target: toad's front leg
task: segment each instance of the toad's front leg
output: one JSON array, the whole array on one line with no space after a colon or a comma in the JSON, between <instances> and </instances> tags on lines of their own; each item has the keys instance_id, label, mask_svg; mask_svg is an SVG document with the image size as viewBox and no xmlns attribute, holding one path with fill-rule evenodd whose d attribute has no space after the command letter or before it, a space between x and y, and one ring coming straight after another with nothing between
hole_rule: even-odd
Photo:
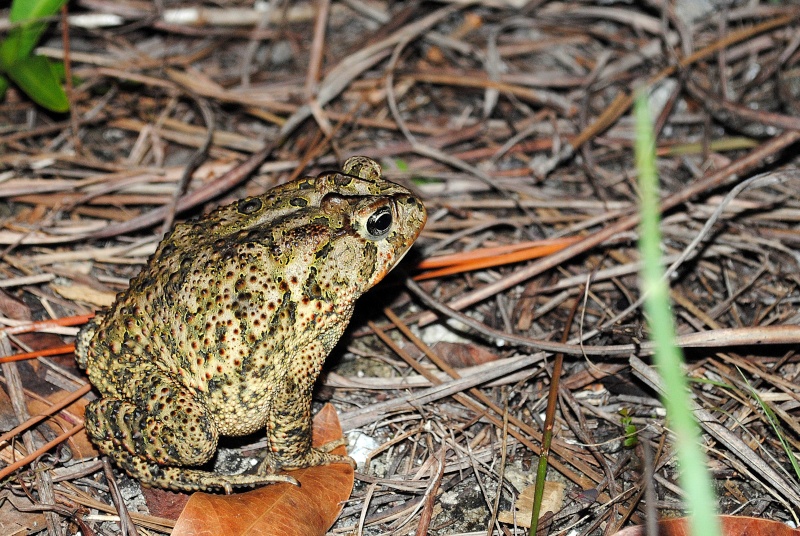
<instances>
[{"instance_id":1,"label":"toad's front leg","mask_svg":"<svg viewBox=\"0 0 800 536\"><path fill-rule=\"evenodd\" d=\"M323 445L319 448L312 447L312 429L311 404L313 384L307 386L301 385L288 377L282 384L282 388L276 391L271 407L266 431L270 450L259 468L259 474L268 474L283 470L290 470L336 463L346 463L355 468L355 461L348 456L333 454L329 451L343 444L341 439Z\"/></svg>"}]
</instances>

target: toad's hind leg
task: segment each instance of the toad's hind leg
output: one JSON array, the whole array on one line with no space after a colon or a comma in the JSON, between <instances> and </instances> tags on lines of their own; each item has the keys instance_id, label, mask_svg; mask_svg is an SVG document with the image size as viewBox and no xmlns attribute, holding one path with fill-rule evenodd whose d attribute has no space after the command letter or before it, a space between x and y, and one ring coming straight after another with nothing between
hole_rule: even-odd
<instances>
[{"instance_id":1,"label":"toad's hind leg","mask_svg":"<svg viewBox=\"0 0 800 536\"><path fill-rule=\"evenodd\" d=\"M210 460L216 451L218 434L215 424L207 417L205 406L194 398L191 393L178 386L160 380L156 374L142 381L143 392L151 394L135 402L113 398L103 398L88 405L86 411L86 428L89 435L103 453L111 457L129 474L147 485L187 491L221 489L229 492L235 486L250 486L288 479L250 475L223 475L208 471L185 467L201 465Z\"/></svg>"},{"instance_id":2,"label":"toad's hind leg","mask_svg":"<svg viewBox=\"0 0 800 536\"><path fill-rule=\"evenodd\" d=\"M102 441L97 443L101 450L113 458L117 464L133 477L138 479L142 485L155 486L185 492L199 491L222 490L229 494L237 487L254 486L266 484L273 482L285 482L298 484L294 478L284 475L225 475L203 470L172 466L163 466L123 450L114 450L114 444L109 441Z\"/></svg>"}]
</instances>

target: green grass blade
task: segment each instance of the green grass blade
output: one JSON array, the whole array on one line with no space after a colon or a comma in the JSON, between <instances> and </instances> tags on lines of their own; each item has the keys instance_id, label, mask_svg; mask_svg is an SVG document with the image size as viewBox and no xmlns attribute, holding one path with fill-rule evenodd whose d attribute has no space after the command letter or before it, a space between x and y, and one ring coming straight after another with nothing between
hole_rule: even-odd
<instances>
[{"instance_id":1,"label":"green grass blade","mask_svg":"<svg viewBox=\"0 0 800 536\"><path fill-rule=\"evenodd\" d=\"M661 236L659 226L660 216L658 180L655 163L655 144L652 125L645 95L640 91L634 107L636 123L636 158L641 196L640 250L643 262L641 277L642 290L647 296L644 306L652 339L656 346L654 360L665 383L668 393L662 398L675 438L675 446L680 469L680 483L685 492L691 530L694 536L713 536L721 534L719 522L716 516L716 501L706 463L706 458L700 443L700 429L690 409L688 383L682 367L683 359L682 353L675 343L675 329L670 307L669 290L663 275L663 267L661 261Z\"/></svg>"},{"instance_id":2,"label":"green grass blade","mask_svg":"<svg viewBox=\"0 0 800 536\"><path fill-rule=\"evenodd\" d=\"M774 412L763 400L744 375L740 369L739 371L749 390L752 397L756 399L779 440L784 451L789 459L798 481L800 481L800 465L790 445L784 435L777 417Z\"/></svg>"}]
</instances>

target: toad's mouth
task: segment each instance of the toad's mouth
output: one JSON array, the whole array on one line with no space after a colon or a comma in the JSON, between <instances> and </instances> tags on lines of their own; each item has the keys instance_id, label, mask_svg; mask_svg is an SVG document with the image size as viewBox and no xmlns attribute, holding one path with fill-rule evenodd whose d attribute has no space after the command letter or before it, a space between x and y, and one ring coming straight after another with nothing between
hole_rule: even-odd
<instances>
[{"instance_id":1,"label":"toad's mouth","mask_svg":"<svg viewBox=\"0 0 800 536\"><path fill-rule=\"evenodd\" d=\"M411 240L403 252L397 255L395 259L392 263L380 276L379 280L383 279L384 277L398 266L408 254L411 250L413 246L415 240Z\"/></svg>"}]
</instances>

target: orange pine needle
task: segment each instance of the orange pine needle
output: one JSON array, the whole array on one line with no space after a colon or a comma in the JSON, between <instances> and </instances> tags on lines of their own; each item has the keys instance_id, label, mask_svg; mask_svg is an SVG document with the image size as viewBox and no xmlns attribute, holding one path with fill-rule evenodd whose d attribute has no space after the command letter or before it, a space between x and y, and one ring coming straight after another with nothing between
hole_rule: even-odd
<instances>
[{"instance_id":1,"label":"orange pine needle","mask_svg":"<svg viewBox=\"0 0 800 536\"><path fill-rule=\"evenodd\" d=\"M438 277L514 263L541 257L557 252L578 241L582 237L570 237L548 240L533 241L517 244L487 248L461 253L436 257L422 261L417 267L429 270L416 275L413 279L418 281Z\"/></svg>"},{"instance_id":2,"label":"orange pine needle","mask_svg":"<svg viewBox=\"0 0 800 536\"><path fill-rule=\"evenodd\" d=\"M79 315L68 317L31 322L15 326L0 327L0 331L9 334L19 334L40 331L55 327L64 327L84 324L94 316L94 313L86 315ZM40 357L65 354L70 353L74 351L74 344L67 345L43 349L35 351L0 357L0 363L4 363L18 361Z\"/></svg>"},{"instance_id":3,"label":"orange pine needle","mask_svg":"<svg viewBox=\"0 0 800 536\"><path fill-rule=\"evenodd\" d=\"M15 436L20 433L31 428L40 422L59 412L72 404L86 394L92 390L92 385L87 383L50 407L44 412L38 415L34 415L25 422L0 436L0 445L10 440Z\"/></svg>"},{"instance_id":4,"label":"orange pine needle","mask_svg":"<svg viewBox=\"0 0 800 536\"><path fill-rule=\"evenodd\" d=\"M26 333L44 330L55 327L62 327L80 325L85 323L93 317L94 313L86 315L80 315L32 322L15 326L0 327L0 331L9 334L17 334Z\"/></svg>"},{"instance_id":5,"label":"orange pine needle","mask_svg":"<svg viewBox=\"0 0 800 536\"><path fill-rule=\"evenodd\" d=\"M35 351L0 357L0 363L5 363L48 356L67 354L73 352L75 348L75 344L69 344L61 346L43 349Z\"/></svg>"}]
</instances>

